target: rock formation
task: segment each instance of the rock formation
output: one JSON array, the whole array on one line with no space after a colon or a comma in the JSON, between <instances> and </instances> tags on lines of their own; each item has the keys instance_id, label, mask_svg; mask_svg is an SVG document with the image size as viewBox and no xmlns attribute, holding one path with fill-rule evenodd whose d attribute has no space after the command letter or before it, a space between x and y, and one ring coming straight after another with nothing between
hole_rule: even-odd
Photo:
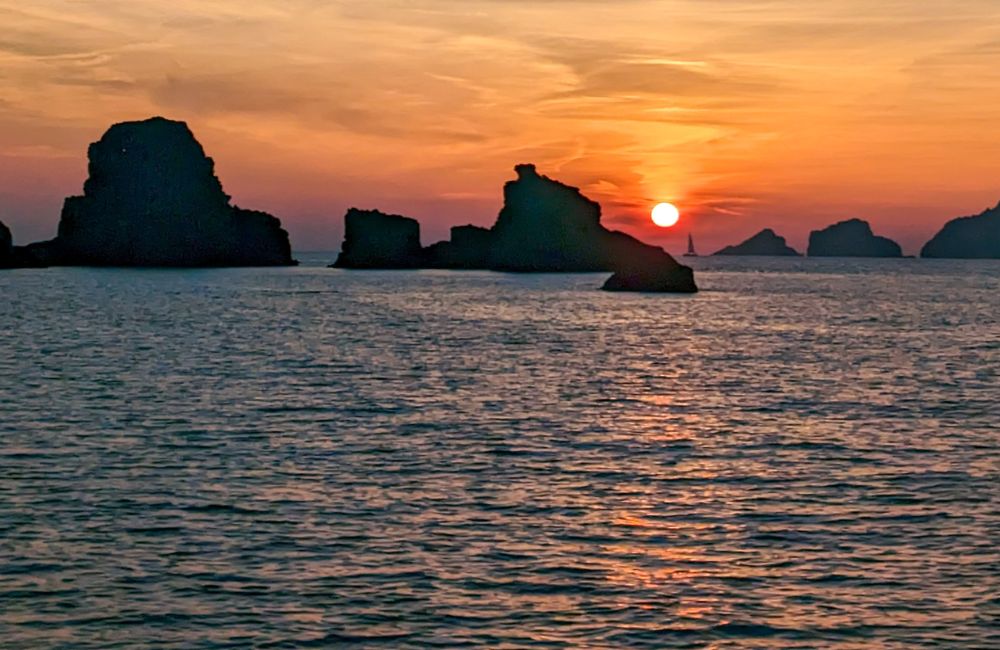
<instances>
[{"instance_id":1,"label":"rock formation","mask_svg":"<svg viewBox=\"0 0 1000 650\"><path fill-rule=\"evenodd\" d=\"M158 118L114 125L88 150L89 172L82 196L66 198L56 240L28 247L50 263L73 265L151 266L265 266L293 264L288 236L277 217L233 206L214 173L214 165L185 123Z\"/></svg>"},{"instance_id":2,"label":"rock formation","mask_svg":"<svg viewBox=\"0 0 1000 650\"><path fill-rule=\"evenodd\" d=\"M493 232L489 229L472 225L452 227L450 240L436 243L425 249L426 262L428 266L436 268L453 269L481 269L488 268L493 255Z\"/></svg>"},{"instance_id":3,"label":"rock formation","mask_svg":"<svg viewBox=\"0 0 1000 650\"><path fill-rule=\"evenodd\" d=\"M14 246L11 232L6 225L0 222L0 269L21 268L33 268L45 266L30 250L28 247L18 246Z\"/></svg>"},{"instance_id":4,"label":"rock formation","mask_svg":"<svg viewBox=\"0 0 1000 650\"><path fill-rule=\"evenodd\" d=\"M577 189L538 174L534 165L518 165L515 169L518 179L504 184L504 205L492 230L494 241L491 267L499 270L518 271L604 271L613 269L608 231L600 225L601 210L600 205L586 197Z\"/></svg>"},{"instance_id":5,"label":"rock formation","mask_svg":"<svg viewBox=\"0 0 1000 650\"><path fill-rule=\"evenodd\" d=\"M1000 205L978 215L958 218L948 222L922 249L921 257L934 258L1000 259Z\"/></svg>"},{"instance_id":6,"label":"rock formation","mask_svg":"<svg viewBox=\"0 0 1000 650\"><path fill-rule=\"evenodd\" d=\"M696 291L692 270L679 264L661 248L647 245L624 233L608 230L600 224L601 207L576 189L538 174L534 165L519 165L515 168L518 178L504 186L504 205L494 226L490 229L473 226L452 227L450 241L437 243L422 250L419 245L419 225L411 219L374 212L349 211L346 215L344 249L334 266L349 268L414 268L420 266L432 268L477 269L522 272L560 272L623 271L632 281L620 283L622 289L642 284L652 291Z\"/></svg>"},{"instance_id":7,"label":"rock formation","mask_svg":"<svg viewBox=\"0 0 1000 650\"><path fill-rule=\"evenodd\" d=\"M490 268L504 271L559 272L610 271L623 273L635 281L622 283L622 289L635 286L635 290L696 292L691 269L681 265L661 248L645 244L625 233L607 230L601 223L601 206L588 198L577 189L538 174L534 165L526 164L515 167L518 178L504 186L504 205L492 230L493 240ZM637 288L645 280L656 280L644 288Z\"/></svg>"},{"instance_id":8,"label":"rock formation","mask_svg":"<svg viewBox=\"0 0 1000 650\"><path fill-rule=\"evenodd\" d=\"M12 265L13 249L12 236L10 231L4 223L0 221L0 268L8 268Z\"/></svg>"},{"instance_id":9,"label":"rock formation","mask_svg":"<svg viewBox=\"0 0 1000 650\"><path fill-rule=\"evenodd\" d=\"M784 237L778 236L772 229L768 228L761 231L752 237L737 245L726 247L713 254L719 256L800 256L801 254L788 246Z\"/></svg>"},{"instance_id":10,"label":"rock formation","mask_svg":"<svg viewBox=\"0 0 1000 650\"><path fill-rule=\"evenodd\" d=\"M694 280L693 271L690 267L680 265L668 254L660 249L649 247L649 250L633 252L633 257L627 261L620 262L614 274L604 283L602 290L609 291L657 292L682 293L694 293L698 291Z\"/></svg>"},{"instance_id":11,"label":"rock formation","mask_svg":"<svg viewBox=\"0 0 1000 650\"><path fill-rule=\"evenodd\" d=\"M376 210L362 210L351 208L345 216L345 237L340 255L332 266L340 268L371 269L397 269L418 268L423 265L424 255L420 242L419 224L416 220L403 216L386 214Z\"/></svg>"},{"instance_id":12,"label":"rock formation","mask_svg":"<svg viewBox=\"0 0 1000 650\"><path fill-rule=\"evenodd\" d=\"M899 245L890 239L874 235L869 224L865 221L858 219L852 219L832 225L821 231L814 231L810 234L808 250L808 256L863 257L902 257L902 251Z\"/></svg>"}]
</instances>

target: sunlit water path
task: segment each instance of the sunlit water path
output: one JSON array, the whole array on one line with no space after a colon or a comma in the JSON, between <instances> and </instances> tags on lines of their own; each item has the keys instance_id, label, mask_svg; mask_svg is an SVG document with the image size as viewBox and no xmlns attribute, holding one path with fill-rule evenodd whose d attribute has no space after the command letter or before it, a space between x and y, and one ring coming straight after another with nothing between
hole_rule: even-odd
<instances>
[{"instance_id":1,"label":"sunlit water path","mask_svg":"<svg viewBox=\"0 0 1000 650\"><path fill-rule=\"evenodd\" d=\"M703 292L691 297L608 294L595 290L605 276L422 272L341 272L320 267L333 256L308 256L300 268L187 271L70 269L0 272L0 645L4 648L440 647L705 648L996 648L1000 607L1000 262L695 259Z\"/></svg>"}]
</instances>

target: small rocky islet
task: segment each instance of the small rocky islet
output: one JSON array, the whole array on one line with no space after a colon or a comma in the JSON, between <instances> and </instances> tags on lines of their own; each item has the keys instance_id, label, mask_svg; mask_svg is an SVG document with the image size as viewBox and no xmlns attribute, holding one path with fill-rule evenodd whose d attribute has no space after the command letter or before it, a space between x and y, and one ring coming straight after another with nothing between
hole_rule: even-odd
<instances>
[{"instance_id":1,"label":"small rocky islet","mask_svg":"<svg viewBox=\"0 0 1000 650\"><path fill-rule=\"evenodd\" d=\"M822 230L814 231L810 234L807 254L811 257L872 257L899 258L903 256L901 246L891 239L875 235L869 223L860 219L850 219L832 225Z\"/></svg>"},{"instance_id":2,"label":"small rocky islet","mask_svg":"<svg viewBox=\"0 0 1000 650\"><path fill-rule=\"evenodd\" d=\"M42 263L27 251L26 247L14 246L11 230L2 222L0 222L0 269L25 268L29 268L44 267Z\"/></svg>"},{"instance_id":3,"label":"small rocky islet","mask_svg":"<svg viewBox=\"0 0 1000 650\"><path fill-rule=\"evenodd\" d=\"M714 253L715 256L802 256L799 252L788 246L785 238L778 235L771 228L767 228L737 245L728 246Z\"/></svg>"}]
</instances>

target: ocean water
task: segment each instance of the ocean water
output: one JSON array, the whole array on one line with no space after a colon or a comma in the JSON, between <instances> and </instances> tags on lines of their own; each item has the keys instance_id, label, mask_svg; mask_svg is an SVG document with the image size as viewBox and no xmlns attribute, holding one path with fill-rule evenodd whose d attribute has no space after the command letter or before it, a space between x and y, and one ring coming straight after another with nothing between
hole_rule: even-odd
<instances>
[{"instance_id":1,"label":"ocean water","mask_svg":"<svg viewBox=\"0 0 1000 650\"><path fill-rule=\"evenodd\" d=\"M1000 262L695 259L703 292L691 297L597 292L604 275L512 275L470 272L347 272L321 268L333 255L308 255L300 268L177 271L101 269L20 270L0 273L0 643L3 648L449 647L532 648L1000 648Z\"/></svg>"}]
</instances>

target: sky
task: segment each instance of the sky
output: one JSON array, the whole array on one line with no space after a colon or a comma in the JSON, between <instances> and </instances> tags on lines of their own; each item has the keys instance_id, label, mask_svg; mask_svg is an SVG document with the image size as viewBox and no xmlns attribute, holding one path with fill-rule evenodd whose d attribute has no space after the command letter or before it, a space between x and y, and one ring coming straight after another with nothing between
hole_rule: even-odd
<instances>
[{"instance_id":1,"label":"sky","mask_svg":"<svg viewBox=\"0 0 1000 650\"><path fill-rule=\"evenodd\" d=\"M706 253L770 227L803 250L809 231L852 216L870 220L876 233L895 238L912 254L950 218L979 212L1000 202L1000 3L995 0L401 0L0 0L0 215L20 244L54 236L63 197L79 193L86 174L86 147L113 123L158 115L186 121L216 162L217 174L237 204L279 215L297 250L337 250L347 207L376 208L419 218L425 245L444 238L452 224L493 224L515 164L533 161L542 173L576 186L603 205L605 223L680 253L690 231ZM659 201L675 202L684 216L672 230L654 227L648 212Z\"/></svg>"}]
</instances>

